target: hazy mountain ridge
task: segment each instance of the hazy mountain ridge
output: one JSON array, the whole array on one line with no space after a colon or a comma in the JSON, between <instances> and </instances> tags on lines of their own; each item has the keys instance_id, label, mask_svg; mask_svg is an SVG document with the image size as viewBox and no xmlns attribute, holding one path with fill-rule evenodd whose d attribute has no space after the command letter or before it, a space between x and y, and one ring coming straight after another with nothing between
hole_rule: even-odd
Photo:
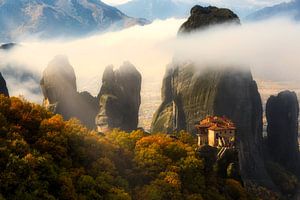
<instances>
[{"instance_id":1,"label":"hazy mountain ridge","mask_svg":"<svg viewBox=\"0 0 300 200\"><path fill-rule=\"evenodd\" d=\"M257 11L251 14L247 17L246 16L246 20L261 20L268 19L272 17L289 16L295 19L296 20L300 20L300 1L298 0L293 0L293 1L285 3L278 4L273 6L264 8Z\"/></svg>"},{"instance_id":2,"label":"hazy mountain ridge","mask_svg":"<svg viewBox=\"0 0 300 200\"><path fill-rule=\"evenodd\" d=\"M0 25L2 28L0 32L0 40L7 41L31 34L36 34L41 37L48 38L58 36L77 36L98 31L103 31L110 28L116 29L130 26L136 24L145 24L146 20L133 18L126 15L116 8L105 4L103 2L96 0L72 0L68 1L56 0L53 1L45 0L40 1L36 0L4 0L0 2Z\"/></svg>"},{"instance_id":3,"label":"hazy mountain ridge","mask_svg":"<svg viewBox=\"0 0 300 200\"><path fill-rule=\"evenodd\" d=\"M133 0L126 3L120 5L116 7L131 16L145 18L150 20L159 19L166 19L172 17L187 17L189 13L190 9L197 2L186 2L170 0Z\"/></svg>"},{"instance_id":4,"label":"hazy mountain ridge","mask_svg":"<svg viewBox=\"0 0 300 200\"><path fill-rule=\"evenodd\" d=\"M240 18L244 20L248 15L256 11L256 10L264 8L264 6L269 5L274 5L274 2L270 2L267 4L262 5L243 1L237 2L239 1L233 2L226 1L212 2L204 0L188 0L190 1L182 0L132 0L117 6L117 8L130 16L134 17L138 17L145 18L151 20L159 19L176 18L185 18L189 16L190 8L197 4L204 6L212 5L225 8L229 8L239 15Z\"/></svg>"}]
</instances>

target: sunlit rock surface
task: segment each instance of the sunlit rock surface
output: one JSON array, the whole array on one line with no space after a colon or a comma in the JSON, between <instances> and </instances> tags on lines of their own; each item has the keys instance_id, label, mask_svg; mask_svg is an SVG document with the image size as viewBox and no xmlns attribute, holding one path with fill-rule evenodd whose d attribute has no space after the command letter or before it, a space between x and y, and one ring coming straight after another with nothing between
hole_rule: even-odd
<instances>
[{"instance_id":1,"label":"sunlit rock surface","mask_svg":"<svg viewBox=\"0 0 300 200\"><path fill-rule=\"evenodd\" d=\"M66 119L69 119L74 117L79 119L81 122L90 128L94 128L95 124L94 120L97 113L98 107L98 102L97 98L92 96L87 92L83 92L81 93L77 92L77 89L75 73L73 67L69 63L67 57L63 56L56 56L48 65L46 69L44 70L43 75L41 82L41 86L44 97L44 105L55 113L60 114Z\"/></svg>"}]
</instances>

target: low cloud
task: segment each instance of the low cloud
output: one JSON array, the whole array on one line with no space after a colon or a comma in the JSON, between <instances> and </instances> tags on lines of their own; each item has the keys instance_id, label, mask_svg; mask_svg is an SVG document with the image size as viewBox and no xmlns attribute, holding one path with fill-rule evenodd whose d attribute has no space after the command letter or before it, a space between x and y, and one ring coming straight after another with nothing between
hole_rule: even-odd
<instances>
[{"instance_id":1,"label":"low cloud","mask_svg":"<svg viewBox=\"0 0 300 200\"><path fill-rule=\"evenodd\" d=\"M12 67L9 63L5 65L1 65L1 66L0 70L6 81L7 85L10 95L16 96L20 96L24 97L33 102L38 103L42 103L41 92L40 86L39 85L40 79L40 75L35 73L34 71L26 69L27 68L23 66L19 66L15 64Z\"/></svg>"},{"instance_id":2,"label":"low cloud","mask_svg":"<svg viewBox=\"0 0 300 200\"><path fill-rule=\"evenodd\" d=\"M58 40L47 41L33 40L32 39L25 41L16 48L8 53L0 53L0 66L5 66L9 64L12 66L23 66L26 70L30 70L37 74L41 75L47 64L55 55L60 54L68 56L69 60L75 71L77 78L77 82L79 90L89 90L93 95L97 95L100 87L102 74L106 66L112 64L116 67L120 66L125 61L129 61L135 65L145 76L153 77L158 76L157 79L161 78L164 71L165 67L172 57L172 51L166 48L166 41L175 41L177 30L183 20L170 19L165 21L159 21L143 27L137 26L117 32L113 32L70 41ZM14 90L12 92L15 96Z\"/></svg>"},{"instance_id":3,"label":"low cloud","mask_svg":"<svg viewBox=\"0 0 300 200\"><path fill-rule=\"evenodd\" d=\"M300 81L300 58L299 54L300 50L300 24L286 19L275 19L254 23L248 23L241 26L232 26L224 25L213 27L205 31L198 32L188 36L178 39L174 46L177 55L183 60L190 60L197 63L198 67L213 66L229 66L251 68L255 76L259 78L280 81Z\"/></svg>"},{"instance_id":4,"label":"low cloud","mask_svg":"<svg viewBox=\"0 0 300 200\"><path fill-rule=\"evenodd\" d=\"M22 66L35 74L41 75L50 60L57 54L63 54L68 56L71 64L75 70L79 90L89 90L93 95L97 95L100 87L103 70L107 65L112 64L117 67L127 60L134 64L141 72L145 81L144 86L149 82L161 82L167 64L171 62L173 58L195 62L200 69L206 66L230 66L251 68L254 75L258 78L272 80L289 80L300 81L300 55L300 25L287 19L276 19L254 23L248 23L241 26L218 26L192 34L187 37L177 37L177 31L184 20L170 19L163 21L156 21L150 25L133 27L122 31L103 34L71 41L57 40L47 41L29 40L25 41L16 49L7 53L0 53L0 66ZM31 94L28 84L17 85L7 80L10 87L10 93L14 95L22 94L28 99L38 99L37 94ZM159 92L160 83L157 88L153 88L154 92Z\"/></svg>"}]
</instances>

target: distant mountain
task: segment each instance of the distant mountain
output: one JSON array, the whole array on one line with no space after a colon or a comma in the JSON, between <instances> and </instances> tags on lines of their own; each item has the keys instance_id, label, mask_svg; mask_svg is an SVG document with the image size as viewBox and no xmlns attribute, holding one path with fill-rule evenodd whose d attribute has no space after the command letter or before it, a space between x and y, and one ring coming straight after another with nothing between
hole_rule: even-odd
<instances>
[{"instance_id":1,"label":"distant mountain","mask_svg":"<svg viewBox=\"0 0 300 200\"><path fill-rule=\"evenodd\" d=\"M151 20L158 19L164 19L172 17L187 17L189 14L190 8L194 6L196 1L194 2L187 2L175 0L133 0L123 4L122 4L116 7L119 9L130 16L144 18Z\"/></svg>"},{"instance_id":2,"label":"distant mountain","mask_svg":"<svg viewBox=\"0 0 300 200\"><path fill-rule=\"evenodd\" d=\"M300 20L300 0L293 0L295 1L290 1L292 2L278 4L273 6L264 8L253 13L246 17L246 20L259 20L268 19L273 17L284 16L289 16L295 19L296 20Z\"/></svg>"},{"instance_id":3,"label":"distant mountain","mask_svg":"<svg viewBox=\"0 0 300 200\"><path fill-rule=\"evenodd\" d=\"M9 50L16 46L18 44L12 43L8 43L4 44L1 44L0 46L0 50Z\"/></svg>"},{"instance_id":4,"label":"distant mountain","mask_svg":"<svg viewBox=\"0 0 300 200\"><path fill-rule=\"evenodd\" d=\"M207 0L133 0L117 6L118 9L132 17L143 18L150 20L161 19L165 19L173 17L176 18L187 18L190 13L190 9L195 5L209 6L210 5ZM216 6L220 7L229 8L239 15L239 16L243 18L258 9L256 6L247 6L248 4L241 2L233 3L222 1L215 1L217 2L212 2L212 6Z\"/></svg>"},{"instance_id":5,"label":"distant mountain","mask_svg":"<svg viewBox=\"0 0 300 200\"><path fill-rule=\"evenodd\" d=\"M41 37L48 38L59 36L77 36L93 32L106 30L110 28L114 29L118 29L138 24L145 24L147 20L133 18L126 15L116 8L105 4L99 0L0 0L0 42L7 42L29 34L36 34Z\"/></svg>"}]
</instances>

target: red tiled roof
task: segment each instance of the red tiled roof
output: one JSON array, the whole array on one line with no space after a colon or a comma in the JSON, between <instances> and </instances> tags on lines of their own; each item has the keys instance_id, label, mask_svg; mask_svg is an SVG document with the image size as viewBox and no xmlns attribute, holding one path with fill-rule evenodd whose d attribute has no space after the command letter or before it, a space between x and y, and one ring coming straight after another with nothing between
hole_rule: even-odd
<instances>
[{"instance_id":1,"label":"red tiled roof","mask_svg":"<svg viewBox=\"0 0 300 200\"><path fill-rule=\"evenodd\" d=\"M234 130L236 129L235 125L232 121L225 117L209 116L204 119L197 125L196 126L197 129L206 128L210 130Z\"/></svg>"}]
</instances>

